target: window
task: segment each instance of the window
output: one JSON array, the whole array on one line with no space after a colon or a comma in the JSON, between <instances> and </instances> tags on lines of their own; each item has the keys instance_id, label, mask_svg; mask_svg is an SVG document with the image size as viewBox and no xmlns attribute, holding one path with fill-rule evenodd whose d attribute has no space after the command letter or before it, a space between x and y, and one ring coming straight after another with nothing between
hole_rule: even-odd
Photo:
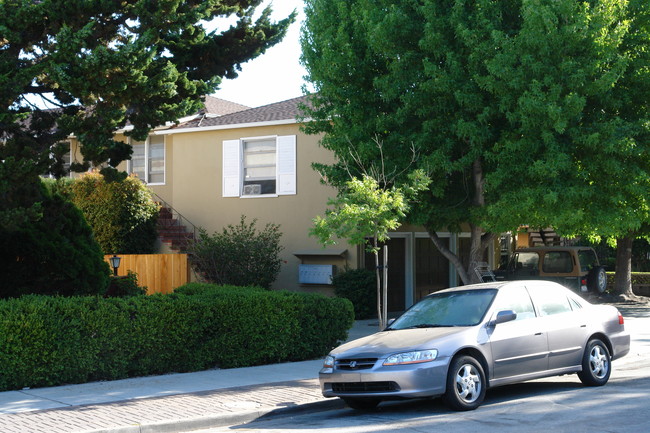
<instances>
[{"instance_id":1,"label":"window","mask_svg":"<svg viewBox=\"0 0 650 433\"><path fill-rule=\"evenodd\" d=\"M522 320L536 317L535 313L529 293L524 287L513 287L511 288L505 288L499 291L497 302L497 307L495 311L513 310L517 315L516 320Z\"/></svg>"},{"instance_id":2,"label":"window","mask_svg":"<svg viewBox=\"0 0 650 433\"><path fill-rule=\"evenodd\" d=\"M535 252L520 252L514 255L515 269L522 269L526 270L535 271L538 269L539 259L539 255Z\"/></svg>"},{"instance_id":3,"label":"window","mask_svg":"<svg viewBox=\"0 0 650 433\"><path fill-rule=\"evenodd\" d=\"M598 260L593 250L578 250L578 258L580 263L581 271L586 272L590 270L594 267L598 265Z\"/></svg>"},{"instance_id":4,"label":"window","mask_svg":"<svg viewBox=\"0 0 650 433\"><path fill-rule=\"evenodd\" d=\"M292 136L273 136L244 138L237 140L227 140L223 142L223 197L250 197L288 195L296 194L296 135Z\"/></svg>"},{"instance_id":5,"label":"window","mask_svg":"<svg viewBox=\"0 0 650 433\"><path fill-rule=\"evenodd\" d=\"M165 159L164 136L151 135L146 141L142 142L132 140L131 143L133 151L128 167L128 171L138 176L138 178L149 184L165 184Z\"/></svg>"},{"instance_id":6,"label":"window","mask_svg":"<svg viewBox=\"0 0 650 433\"><path fill-rule=\"evenodd\" d=\"M544 257L543 268L544 273L567 273L572 272L573 268L573 261L570 253L566 251L552 251L546 253Z\"/></svg>"},{"instance_id":7,"label":"window","mask_svg":"<svg viewBox=\"0 0 650 433\"><path fill-rule=\"evenodd\" d=\"M565 293L560 290L556 290L549 287L529 287L532 296L539 313L541 317L573 311L571 305Z\"/></svg>"},{"instance_id":8,"label":"window","mask_svg":"<svg viewBox=\"0 0 650 433\"><path fill-rule=\"evenodd\" d=\"M275 139L265 139L263 140L247 140L242 142L243 150L243 184L242 195L251 195L272 194L276 194L276 143Z\"/></svg>"}]
</instances>

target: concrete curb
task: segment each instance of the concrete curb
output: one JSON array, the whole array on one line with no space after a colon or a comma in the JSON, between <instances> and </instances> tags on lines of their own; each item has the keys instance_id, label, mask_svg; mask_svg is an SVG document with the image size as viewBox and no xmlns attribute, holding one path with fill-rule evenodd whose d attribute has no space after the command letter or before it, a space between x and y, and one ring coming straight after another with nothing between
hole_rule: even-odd
<instances>
[{"instance_id":1,"label":"concrete curb","mask_svg":"<svg viewBox=\"0 0 650 433\"><path fill-rule=\"evenodd\" d=\"M170 420L158 422L84 431L83 433L178 433L248 423L262 418L281 417L299 414L305 412L318 412L345 408L345 403L339 399L327 399L320 401L294 405L280 408L271 407L233 413L221 414L184 419Z\"/></svg>"}]
</instances>

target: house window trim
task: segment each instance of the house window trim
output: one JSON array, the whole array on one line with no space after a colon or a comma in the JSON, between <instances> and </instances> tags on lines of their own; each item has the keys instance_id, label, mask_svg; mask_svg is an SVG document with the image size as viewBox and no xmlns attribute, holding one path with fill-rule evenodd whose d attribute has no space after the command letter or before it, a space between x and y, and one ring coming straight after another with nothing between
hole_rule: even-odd
<instances>
[{"instance_id":1,"label":"house window trim","mask_svg":"<svg viewBox=\"0 0 650 433\"><path fill-rule=\"evenodd\" d=\"M258 199L263 198L276 198L281 196L297 194L297 135L269 135L245 137L222 141L222 197L227 198ZM275 174L276 184L275 193L252 195L243 195L244 178L244 142L269 140L273 138L276 146L275 150L276 158ZM290 152L288 160L284 160L285 152ZM283 181L288 178L288 187L284 186Z\"/></svg>"},{"instance_id":2,"label":"house window trim","mask_svg":"<svg viewBox=\"0 0 650 433\"><path fill-rule=\"evenodd\" d=\"M149 169L150 149L150 140L151 136L150 134L144 142L145 147L144 158L144 172L146 179L138 178L141 180L147 185L153 186L157 186L166 185L167 169L166 165L167 161L166 150L167 150L166 141L166 137L162 135L163 158L163 172L162 170L163 178L163 182L149 182L149 177L150 173ZM129 174L134 174L132 167L132 160L128 159L127 170ZM132 147L134 144L135 140L129 137L128 142Z\"/></svg>"}]
</instances>

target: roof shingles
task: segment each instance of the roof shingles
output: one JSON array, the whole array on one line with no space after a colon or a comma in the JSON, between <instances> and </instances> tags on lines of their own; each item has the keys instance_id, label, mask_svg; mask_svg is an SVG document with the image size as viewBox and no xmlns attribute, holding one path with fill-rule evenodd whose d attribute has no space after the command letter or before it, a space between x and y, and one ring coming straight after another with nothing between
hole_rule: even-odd
<instances>
[{"instance_id":1,"label":"roof shingles","mask_svg":"<svg viewBox=\"0 0 650 433\"><path fill-rule=\"evenodd\" d=\"M267 105L261 107L248 109L231 113L216 117L205 115L199 118L177 125L170 129L182 129L199 128L253 123L279 121L282 120L293 120L300 116L300 105L307 104L308 96L302 96L295 98Z\"/></svg>"}]
</instances>

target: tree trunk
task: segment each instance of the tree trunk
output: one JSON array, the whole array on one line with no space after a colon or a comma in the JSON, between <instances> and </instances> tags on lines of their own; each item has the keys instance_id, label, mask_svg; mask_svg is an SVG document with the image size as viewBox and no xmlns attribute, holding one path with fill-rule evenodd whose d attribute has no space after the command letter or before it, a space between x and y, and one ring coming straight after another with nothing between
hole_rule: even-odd
<instances>
[{"instance_id":1,"label":"tree trunk","mask_svg":"<svg viewBox=\"0 0 650 433\"><path fill-rule=\"evenodd\" d=\"M483 262L484 253L490 244L496 237L496 233L488 233L482 234L479 226L472 226L471 237L471 244L469 262L469 266L466 268L461 259L447 247L444 244L438 235L435 231L427 227L429 237L433 243L443 256L449 260L454 266L463 284L473 284L482 282L474 270L478 262Z\"/></svg>"},{"instance_id":2,"label":"tree trunk","mask_svg":"<svg viewBox=\"0 0 650 433\"><path fill-rule=\"evenodd\" d=\"M379 330L383 330L384 326L383 325L384 323L382 303L382 291L380 267L379 258L378 241L376 235L373 239L375 265L376 282L377 302L377 310L378 324Z\"/></svg>"},{"instance_id":3,"label":"tree trunk","mask_svg":"<svg viewBox=\"0 0 650 433\"><path fill-rule=\"evenodd\" d=\"M616 264L616 268L614 288L615 293L626 296L633 297L631 278L631 268L632 248L634 236L630 234L626 237L617 239Z\"/></svg>"},{"instance_id":4,"label":"tree trunk","mask_svg":"<svg viewBox=\"0 0 650 433\"><path fill-rule=\"evenodd\" d=\"M482 282L480 276L476 274L475 270L480 262L484 262L484 254L490 243L494 241L496 233L484 233L481 227L474 224L470 224L470 252L467 266L466 268L461 259L444 245L434 230L428 227L427 230L430 238L439 251L454 265L460 277L463 284L473 284ZM473 206L480 208L485 206L485 197L484 192L485 180L483 174L481 158L477 158L473 163L472 168L472 175L474 186Z\"/></svg>"}]
</instances>

